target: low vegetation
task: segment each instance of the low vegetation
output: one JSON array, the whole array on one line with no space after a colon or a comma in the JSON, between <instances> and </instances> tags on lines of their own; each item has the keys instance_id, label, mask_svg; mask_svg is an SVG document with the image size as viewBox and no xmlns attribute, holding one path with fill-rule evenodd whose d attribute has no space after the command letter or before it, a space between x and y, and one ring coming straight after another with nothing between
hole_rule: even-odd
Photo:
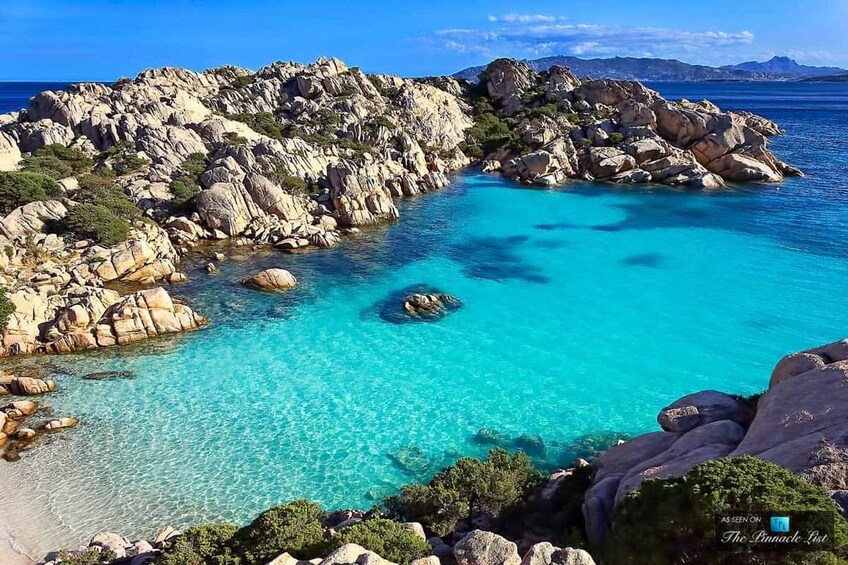
<instances>
[{"instance_id":1,"label":"low vegetation","mask_svg":"<svg viewBox=\"0 0 848 565\"><path fill-rule=\"evenodd\" d=\"M357 524L343 528L333 537L326 538L322 521L327 515L317 504L304 500L298 500L288 504L275 507L262 513L250 524L241 528L227 524L205 525L190 528L182 535L170 541L157 561L158 565L264 565L285 552L299 559L307 559L325 555L347 543L356 543L400 565L407 565L411 560L427 554L431 547L414 533L397 522L381 518L371 518Z\"/></svg>"},{"instance_id":2,"label":"low vegetation","mask_svg":"<svg viewBox=\"0 0 848 565\"><path fill-rule=\"evenodd\" d=\"M132 144L125 142L112 146L105 154L107 164L117 175L122 176L143 170L149 164L146 160L140 157Z\"/></svg>"},{"instance_id":3,"label":"low vegetation","mask_svg":"<svg viewBox=\"0 0 848 565\"><path fill-rule=\"evenodd\" d=\"M22 159L21 164L21 170L26 172L41 173L57 180L90 172L94 165L93 159L80 149L67 147L57 144L52 144L38 150Z\"/></svg>"},{"instance_id":4,"label":"low vegetation","mask_svg":"<svg viewBox=\"0 0 848 565\"><path fill-rule=\"evenodd\" d=\"M848 546L848 525L825 490L804 480L778 465L748 456L706 462L693 468L686 477L645 481L640 490L629 495L618 508L614 517L612 531L604 549L610 563L664 564L679 562L682 555L688 563L723 563L726 556L716 551L715 540L716 517L719 512L732 509L742 509L819 512L823 522L832 526L835 538L833 550L816 552L784 550L778 553L733 553L733 563L835 563L844 563L843 557Z\"/></svg>"},{"instance_id":5,"label":"low vegetation","mask_svg":"<svg viewBox=\"0 0 848 565\"><path fill-rule=\"evenodd\" d=\"M10 318L16 309L14 305L7 295L6 288L4 287L0 287L0 329L5 329Z\"/></svg>"},{"instance_id":6,"label":"low vegetation","mask_svg":"<svg viewBox=\"0 0 848 565\"><path fill-rule=\"evenodd\" d=\"M89 174L78 177L79 189L72 195L78 204L69 208L67 215L54 226L54 231L70 234L77 239L91 239L103 245L113 245L127 239L131 229L131 222L142 218L142 212L111 179L97 174Z\"/></svg>"},{"instance_id":7,"label":"low vegetation","mask_svg":"<svg viewBox=\"0 0 848 565\"><path fill-rule=\"evenodd\" d=\"M239 121L247 125L256 132L278 140L284 138L283 129L281 125L271 113L267 112L259 112L257 113L231 114L225 116L229 119Z\"/></svg>"},{"instance_id":8,"label":"low vegetation","mask_svg":"<svg viewBox=\"0 0 848 565\"><path fill-rule=\"evenodd\" d=\"M43 172L23 171L16 172L0 172L0 213L7 214L18 207L31 202L62 198L63 192L53 177Z\"/></svg>"},{"instance_id":9,"label":"low vegetation","mask_svg":"<svg viewBox=\"0 0 848 565\"><path fill-rule=\"evenodd\" d=\"M528 456L523 451L512 455L505 450L498 448L491 451L485 460L462 458L456 464L441 471L427 484L414 484L403 487L398 495L388 499L385 504L390 513L403 520L420 522L439 536L455 531L460 522L470 523L473 517L483 515L496 524L506 515L517 510L527 496L542 481L542 475L534 469Z\"/></svg>"},{"instance_id":10,"label":"low vegetation","mask_svg":"<svg viewBox=\"0 0 848 565\"><path fill-rule=\"evenodd\" d=\"M181 163L178 175L169 183L169 189L172 194L172 203L179 207L186 208L190 208L195 196L200 192L201 188L199 180L201 174L205 171L207 164L207 156L202 153L192 153Z\"/></svg>"}]
</instances>

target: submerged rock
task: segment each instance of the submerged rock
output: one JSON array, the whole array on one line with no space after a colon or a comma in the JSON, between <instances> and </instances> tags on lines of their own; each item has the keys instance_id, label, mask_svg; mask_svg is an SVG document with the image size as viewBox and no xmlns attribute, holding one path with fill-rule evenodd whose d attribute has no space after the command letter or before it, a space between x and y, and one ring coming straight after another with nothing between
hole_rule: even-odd
<instances>
[{"instance_id":1,"label":"submerged rock","mask_svg":"<svg viewBox=\"0 0 848 565\"><path fill-rule=\"evenodd\" d=\"M432 463L428 455L421 448L414 446L408 446L397 450L388 454L389 457L397 466L410 475L416 477L422 477L428 473L431 469Z\"/></svg>"},{"instance_id":2,"label":"submerged rock","mask_svg":"<svg viewBox=\"0 0 848 565\"><path fill-rule=\"evenodd\" d=\"M107 380L127 378L133 378L137 375L134 371L128 370L116 370L114 371L105 371L89 373L81 377L84 380Z\"/></svg>"},{"instance_id":3,"label":"submerged rock","mask_svg":"<svg viewBox=\"0 0 848 565\"><path fill-rule=\"evenodd\" d=\"M425 319L438 319L461 306L461 302L456 298L450 295L442 293L431 293L429 294L413 294L405 297L403 301L403 309L408 315Z\"/></svg>"}]
</instances>

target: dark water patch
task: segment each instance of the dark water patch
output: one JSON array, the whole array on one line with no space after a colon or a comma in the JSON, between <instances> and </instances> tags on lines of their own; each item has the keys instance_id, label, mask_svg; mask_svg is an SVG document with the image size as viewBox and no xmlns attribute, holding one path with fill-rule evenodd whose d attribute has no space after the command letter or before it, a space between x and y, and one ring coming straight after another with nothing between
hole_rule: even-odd
<instances>
[{"instance_id":1,"label":"dark water patch","mask_svg":"<svg viewBox=\"0 0 848 565\"><path fill-rule=\"evenodd\" d=\"M596 231L607 232L617 232L623 229L620 225L609 224L607 225L598 225L592 226L589 228Z\"/></svg>"},{"instance_id":2,"label":"dark water patch","mask_svg":"<svg viewBox=\"0 0 848 565\"><path fill-rule=\"evenodd\" d=\"M551 231L566 230L577 229L582 226L569 222L562 221L564 222L543 223L534 225L534 228L544 231Z\"/></svg>"},{"instance_id":3,"label":"dark water patch","mask_svg":"<svg viewBox=\"0 0 848 565\"><path fill-rule=\"evenodd\" d=\"M638 254L627 257L621 260L620 263L625 266L639 266L653 268L662 268L666 258L662 254L656 253L645 253L643 254Z\"/></svg>"},{"instance_id":4,"label":"dark water patch","mask_svg":"<svg viewBox=\"0 0 848 565\"><path fill-rule=\"evenodd\" d=\"M528 236L509 236L471 237L460 243L452 245L448 251L449 258L459 264L467 277L471 278L502 281L503 280L522 280L528 282L542 284L547 284L551 280L543 274L540 268L527 261L522 255L522 248L531 240Z\"/></svg>"}]
</instances>

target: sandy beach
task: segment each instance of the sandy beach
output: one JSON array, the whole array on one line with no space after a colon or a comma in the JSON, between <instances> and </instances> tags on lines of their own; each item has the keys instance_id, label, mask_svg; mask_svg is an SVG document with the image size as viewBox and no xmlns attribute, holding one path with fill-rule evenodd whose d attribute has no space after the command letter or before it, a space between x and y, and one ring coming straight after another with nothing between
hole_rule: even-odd
<instances>
[{"instance_id":1,"label":"sandy beach","mask_svg":"<svg viewBox=\"0 0 848 565\"><path fill-rule=\"evenodd\" d=\"M0 461L0 565L29 565L39 562L48 552L75 545L70 541L74 537L57 516L52 512L48 490L40 487L37 474L26 462L8 463Z\"/></svg>"}]
</instances>

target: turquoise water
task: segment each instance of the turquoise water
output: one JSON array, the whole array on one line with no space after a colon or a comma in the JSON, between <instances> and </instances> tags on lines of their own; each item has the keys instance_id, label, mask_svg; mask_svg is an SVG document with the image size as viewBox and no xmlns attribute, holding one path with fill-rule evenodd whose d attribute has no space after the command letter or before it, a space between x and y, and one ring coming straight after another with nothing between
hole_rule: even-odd
<instances>
[{"instance_id":1,"label":"turquoise water","mask_svg":"<svg viewBox=\"0 0 848 565\"><path fill-rule=\"evenodd\" d=\"M347 239L336 248L302 255L230 252L216 276L204 272L205 257L190 257L184 265L192 280L174 289L213 321L206 330L133 347L45 359L61 390L48 398L56 413L78 416L84 424L45 443L2 471L36 486L49 505L54 529L39 540L71 542L103 529L148 535L160 525L221 519L245 521L269 505L299 497L313 498L330 508L370 505L403 483L423 479L460 455L483 455L487 448L473 441L478 428L489 427L512 439L524 434L540 435L547 449L535 459L543 468L566 464L594 443L655 429L656 411L683 394L708 388L749 395L765 388L772 367L784 353L845 337L848 320L847 188L841 177L846 165L840 146L826 142L844 132L845 114L799 110L795 99L761 109L742 92L737 103L779 120L790 131L774 144L779 155L811 174L778 186L749 186L707 194L658 189L624 189L574 182L559 190L523 189L497 177L472 173L457 175L447 190L401 202L401 221ZM408 287L423 284L458 296L465 306L437 323L394 324L385 319L386 300ZM302 284L283 296L250 291L237 281L269 265L290 269ZM99 381L81 380L81 374L105 370L133 371L133 378ZM390 456L411 447L416 464L404 469ZM833 104L847 105L844 85Z\"/></svg>"}]
</instances>

